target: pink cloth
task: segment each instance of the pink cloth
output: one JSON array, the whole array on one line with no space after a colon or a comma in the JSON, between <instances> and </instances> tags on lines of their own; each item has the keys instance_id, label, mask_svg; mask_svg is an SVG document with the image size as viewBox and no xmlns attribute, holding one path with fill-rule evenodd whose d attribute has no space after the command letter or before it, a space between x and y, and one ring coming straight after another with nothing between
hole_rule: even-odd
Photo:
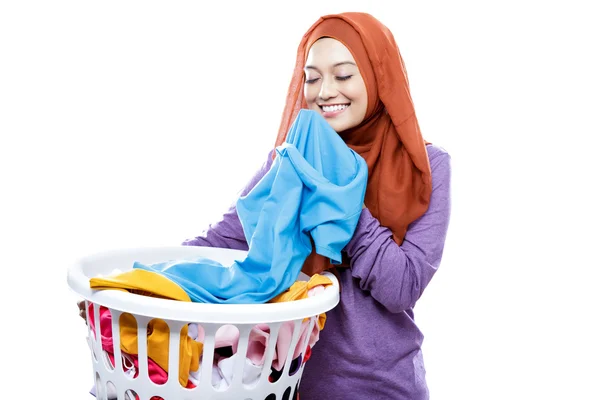
<instances>
[{"instance_id":1,"label":"pink cloth","mask_svg":"<svg viewBox=\"0 0 600 400\"><path fill-rule=\"evenodd\" d=\"M112 330L112 316L109 310L105 307L101 306L99 310L100 318L100 329L102 348L108 355L113 367L115 366L113 341ZM167 382L168 377L168 373L157 364L150 358L148 358L148 374L151 381L157 384L163 384ZM124 371L135 369L134 378L138 376L139 366L138 356L133 354L122 352L122 354L126 354L133 362L133 369L131 366L123 364ZM94 338L95 338L95 319L93 311L93 305L91 302L88 308L90 329ZM188 387L193 387L195 386L188 381Z\"/></svg>"},{"instance_id":2,"label":"pink cloth","mask_svg":"<svg viewBox=\"0 0 600 400\"><path fill-rule=\"evenodd\" d=\"M273 367L277 370L281 370L286 361L287 355L291 344L294 327L294 322L288 321L281 325L277 339L276 350L276 354L273 363ZM296 359L305 349L303 346L308 334L308 347L312 348L319 338L319 329L317 321L317 317L312 317L302 322L300 336L293 353L292 360ZM314 321L312 330L309 331L311 321Z\"/></svg>"},{"instance_id":3,"label":"pink cloth","mask_svg":"<svg viewBox=\"0 0 600 400\"><path fill-rule=\"evenodd\" d=\"M268 324L258 324L252 328L249 334L247 355L246 356L254 365L263 365L265 361L266 351L270 334L270 329ZM290 347L293 334L294 324L292 321L286 321L281 325L277 339L273 361L273 367L279 371L285 363L288 351ZM297 358L305 349L302 348L304 342L309 334L309 339L308 346L312 347L318 340L319 336L319 328L317 322L317 317L313 317L302 322L300 336L299 340L294 350L292 359ZM232 347L232 353L237 353L239 338L239 330L233 325L223 325L217 332L215 336L215 348ZM195 333L197 328L197 335L194 339L201 342L204 342L204 330L200 324L191 324L196 326L189 330ZM312 329L309 333L310 321L314 320Z\"/></svg>"}]
</instances>

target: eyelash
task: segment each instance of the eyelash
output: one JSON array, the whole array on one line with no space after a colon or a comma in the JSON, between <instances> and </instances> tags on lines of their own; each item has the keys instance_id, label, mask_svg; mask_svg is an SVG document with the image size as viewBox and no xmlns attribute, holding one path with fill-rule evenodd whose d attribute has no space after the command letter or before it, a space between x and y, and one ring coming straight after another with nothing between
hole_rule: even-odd
<instances>
[{"instance_id":1,"label":"eyelash","mask_svg":"<svg viewBox=\"0 0 600 400\"><path fill-rule=\"evenodd\" d=\"M348 76L337 77L335 78L339 81L344 81L348 80L353 76L351 75L346 75ZM312 84L317 82L320 78L313 78L315 79L306 80L305 84Z\"/></svg>"}]
</instances>

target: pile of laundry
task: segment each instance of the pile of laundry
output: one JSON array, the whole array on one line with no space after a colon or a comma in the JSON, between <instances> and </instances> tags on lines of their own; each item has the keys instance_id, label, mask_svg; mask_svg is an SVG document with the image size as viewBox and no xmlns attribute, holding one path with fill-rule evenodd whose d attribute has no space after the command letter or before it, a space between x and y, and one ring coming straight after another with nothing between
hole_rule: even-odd
<instances>
[{"instance_id":1,"label":"pile of laundry","mask_svg":"<svg viewBox=\"0 0 600 400\"><path fill-rule=\"evenodd\" d=\"M238 354L239 330L233 325L224 325L216 332L215 339L211 383L217 390L224 390L230 385L233 378L233 366L239 357L245 357L242 380L244 384L251 385L257 382L266 363L270 364L269 380L276 381L282 373L292 340L294 325L293 321L286 321L281 324L276 339L275 349L272 359L266 361L266 350L269 344L271 330L269 324L258 324L250 330L246 354ZM203 324L191 323L183 326L180 335L179 358L179 381L182 386L191 389L199 385L202 360L204 333ZM157 384L165 384L168 378L169 342L169 327L162 319L152 319L147 326L147 339L148 373L150 380ZM124 374L132 379L137 377L139 371L138 350L138 327L135 319L130 313L122 313L119 321L121 358ZM289 373L291 376L310 358L311 349L318 340L320 331L325 326L326 314L322 314L301 321L299 340L293 350ZM317 295L333 283L324 275L314 275L311 279L294 283L290 288L269 302L279 302L292 301ZM104 356L115 368L115 355L113 339L111 311L105 307L99 306L101 344ZM89 324L92 336L96 339L96 325L93 306L90 302L88 306ZM109 393L108 398L116 398L116 393ZM133 395L132 400L138 397ZM109 277L100 279L113 279ZM306 348L302 347L307 342Z\"/></svg>"}]
</instances>

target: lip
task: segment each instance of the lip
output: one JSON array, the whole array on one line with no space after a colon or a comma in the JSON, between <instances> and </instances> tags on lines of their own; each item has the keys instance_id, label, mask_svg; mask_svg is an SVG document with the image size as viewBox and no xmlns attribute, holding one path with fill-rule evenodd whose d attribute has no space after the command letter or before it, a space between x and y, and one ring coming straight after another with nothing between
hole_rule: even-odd
<instances>
[{"instance_id":1,"label":"lip","mask_svg":"<svg viewBox=\"0 0 600 400\"><path fill-rule=\"evenodd\" d=\"M347 103L343 103L345 104L325 104L319 105L323 117L326 118L334 118L338 116L347 110L348 110L351 105ZM339 110L328 112L323 111L322 107L325 106L331 106L334 105L347 105L349 106L341 110Z\"/></svg>"}]
</instances>

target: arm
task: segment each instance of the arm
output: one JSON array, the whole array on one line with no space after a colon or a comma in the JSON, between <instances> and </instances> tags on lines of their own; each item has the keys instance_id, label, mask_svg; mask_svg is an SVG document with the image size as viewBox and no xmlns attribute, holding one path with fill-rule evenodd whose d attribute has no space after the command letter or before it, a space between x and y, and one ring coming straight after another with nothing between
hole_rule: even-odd
<instances>
[{"instance_id":1,"label":"arm","mask_svg":"<svg viewBox=\"0 0 600 400\"><path fill-rule=\"evenodd\" d=\"M194 238L185 240L181 245L188 246L196 246L217 247L244 250L248 250L248 245L246 241L242 226L237 213L234 202L223 216L220 221L210 225L201 235ZM252 189L268 171L273 163L271 150L266 161L250 180L240 193L240 197L247 195Z\"/></svg>"},{"instance_id":2,"label":"arm","mask_svg":"<svg viewBox=\"0 0 600 400\"><path fill-rule=\"evenodd\" d=\"M353 277L357 278L360 289L370 292L371 296L391 312L396 313L401 312L414 306L440 265L450 217L450 179L451 175L450 156L442 150L430 159L433 187L428 211L409 226L402 245L398 246L393 240L391 231L387 227L382 227L377 219L371 215L368 209L363 209L354 236L345 248L349 258Z\"/></svg>"}]
</instances>

